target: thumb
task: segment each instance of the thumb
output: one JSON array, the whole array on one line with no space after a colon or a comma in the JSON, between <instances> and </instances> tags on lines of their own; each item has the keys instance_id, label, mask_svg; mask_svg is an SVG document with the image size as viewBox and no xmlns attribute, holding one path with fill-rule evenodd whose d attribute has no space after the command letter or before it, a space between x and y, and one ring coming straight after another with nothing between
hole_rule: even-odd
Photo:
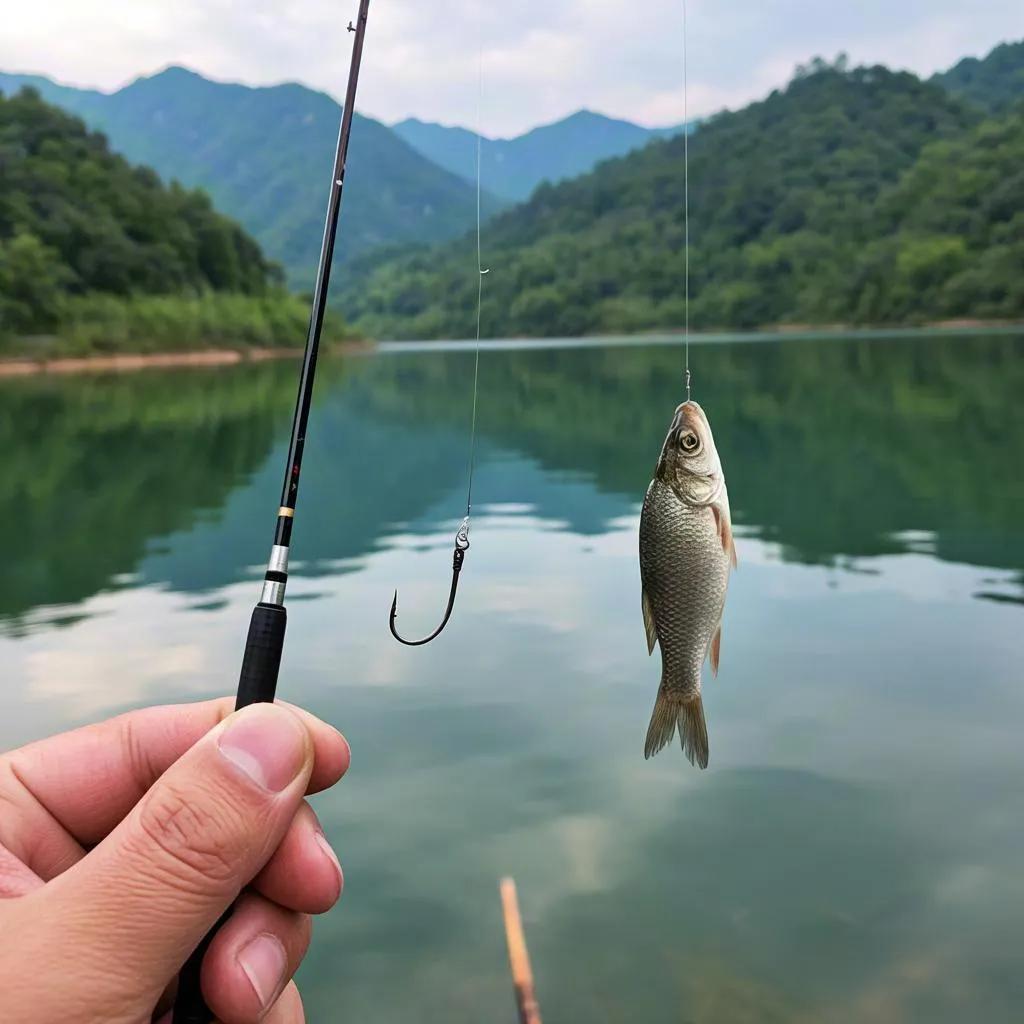
<instances>
[{"instance_id":1,"label":"thumb","mask_svg":"<svg viewBox=\"0 0 1024 1024\"><path fill-rule=\"evenodd\" d=\"M78 963L88 958L120 993L155 998L202 938L274 853L302 801L313 766L313 746L309 733L297 715L280 705L260 704L232 714L188 751L160 778L119 826L93 851L39 894L53 900L62 925L59 942Z\"/></svg>"}]
</instances>

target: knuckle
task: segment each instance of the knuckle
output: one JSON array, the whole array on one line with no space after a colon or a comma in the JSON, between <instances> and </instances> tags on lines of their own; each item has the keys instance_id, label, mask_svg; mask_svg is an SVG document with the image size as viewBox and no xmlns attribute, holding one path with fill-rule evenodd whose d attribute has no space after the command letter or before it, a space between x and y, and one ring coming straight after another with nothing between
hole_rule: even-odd
<instances>
[{"instance_id":1,"label":"knuckle","mask_svg":"<svg viewBox=\"0 0 1024 1024\"><path fill-rule=\"evenodd\" d=\"M237 857L229 837L228 818L232 812L223 804L190 796L173 786L164 786L152 792L140 807L139 822L142 834L158 854L153 867L171 876L177 887L205 893L221 889L234 880L237 873Z\"/></svg>"}]
</instances>

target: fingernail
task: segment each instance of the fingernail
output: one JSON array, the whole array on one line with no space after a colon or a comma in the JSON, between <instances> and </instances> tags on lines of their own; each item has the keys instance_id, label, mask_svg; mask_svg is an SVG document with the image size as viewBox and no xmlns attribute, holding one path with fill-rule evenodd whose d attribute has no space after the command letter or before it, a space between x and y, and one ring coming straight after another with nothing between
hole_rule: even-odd
<instances>
[{"instance_id":1,"label":"fingernail","mask_svg":"<svg viewBox=\"0 0 1024 1024\"><path fill-rule=\"evenodd\" d=\"M276 937L268 933L261 933L249 941L239 952L237 956L238 963L246 975L258 997L262 1008L270 1006L284 988L287 959L283 946Z\"/></svg>"},{"instance_id":2,"label":"fingernail","mask_svg":"<svg viewBox=\"0 0 1024 1024\"><path fill-rule=\"evenodd\" d=\"M318 830L314 834L315 840L325 855L330 861L336 871L338 880L338 889L339 897L343 888L344 880L343 872L337 856L323 832Z\"/></svg>"},{"instance_id":3,"label":"fingernail","mask_svg":"<svg viewBox=\"0 0 1024 1024\"><path fill-rule=\"evenodd\" d=\"M275 793L284 790L299 774L305 762L306 750L306 738L304 728L295 716L286 710L265 704L249 707L230 722L218 740L219 749L226 758L263 789Z\"/></svg>"}]
</instances>

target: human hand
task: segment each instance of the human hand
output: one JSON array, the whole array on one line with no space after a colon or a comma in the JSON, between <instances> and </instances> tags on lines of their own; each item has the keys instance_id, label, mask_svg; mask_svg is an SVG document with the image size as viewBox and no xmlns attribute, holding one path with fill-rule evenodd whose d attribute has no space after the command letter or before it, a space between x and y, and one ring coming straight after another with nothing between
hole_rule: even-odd
<instances>
[{"instance_id":1,"label":"human hand","mask_svg":"<svg viewBox=\"0 0 1024 1024\"><path fill-rule=\"evenodd\" d=\"M343 736L313 716L286 705L255 705L233 714L230 700L146 709L35 743L0 757L0 1018L6 1024L138 1024L168 1020L175 976L189 954L247 885L232 915L216 935L203 961L202 989L209 1006L223 1024L301 1024L305 1015L292 977L309 945L312 914L324 912L339 899L342 871L304 795L333 786L348 768L351 753Z\"/></svg>"}]
</instances>

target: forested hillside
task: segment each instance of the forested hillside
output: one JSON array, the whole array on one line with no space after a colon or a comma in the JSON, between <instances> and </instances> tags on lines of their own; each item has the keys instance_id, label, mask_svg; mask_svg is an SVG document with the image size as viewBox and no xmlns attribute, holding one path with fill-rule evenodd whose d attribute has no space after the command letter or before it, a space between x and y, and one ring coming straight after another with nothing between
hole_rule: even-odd
<instances>
[{"instance_id":1,"label":"forested hillside","mask_svg":"<svg viewBox=\"0 0 1024 1024\"><path fill-rule=\"evenodd\" d=\"M984 58L964 58L948 71L934 76L933 80L958 97L990 113L1005 112L1024 100L1024 41L1000 44Z\"/></svg>"},{"instance_id":2,"label":"forested hillside","mask_svg":"<svg viewBox=\"0 0 1024 1024\"><path fill-rule=\"evenodd\" d=\"M697 328L750 327L782 323L903 323L957 317L1023 317L1020 267L1024 265L1024 235L1019 212L1024 206L1024 117L1019 108L992 122L938 85L880 67L850 69L816 61L765 101L707 120L690 140L691 321ZM485 232L486 294L485 331L497 335L575 334L679 327L683 323L684 237L683 140L680 136L604 164L583 178L539 189L527 203L493 220ZM346 311L375 336L426 337L469 334L476 291L467 240L366 265L344 294Z\"/></svg>"},{"instance_id":3,"label":"forested hillside","mask_svg":"<svg viewBox=\"0 0 1024 1024\"><path fill-rule=\"evenodd\" d=\"M37 335L75 336L86 345L89 338L111 348L131 339L147 345L186 346L221 335L235 343L253 340L300 342L304 331L305 305L281 292L281 271L265 259L257 243L236 224L215 211L205 193L163 184L153 170L134 166L110 151L104 136L88 132L81 121L42 101L38 94L27 89L11 98L0 97L0 339Z\"/></svg>"},{"instance_id":4,"label":"forested hillside","mask_svg":"<svg viewBox=\"0 0 1024 1024\"><path fill-rule=\"evenodd\" d=\"M63 87L44 78L0 74L0 92L13 92L26 83L37 87L46 99L82 117L90 127L105 132L113 148L131 160L153 167L163 178L208 191L218 209L241 222L272 258L283 265L294 288L311 289L321 239L325 204L341 112L339 104L329 96L295 83L263 88L211 81L185 68L171 67L156 75L140 78L113 94ZM434 242L461 234L475 221L475 187L427 160L380 122L355 114L344 208L344 239L337 251L342 262L382 245ZM485 194L485 213L500 205Z\"/></svg>"}]
</instances>

